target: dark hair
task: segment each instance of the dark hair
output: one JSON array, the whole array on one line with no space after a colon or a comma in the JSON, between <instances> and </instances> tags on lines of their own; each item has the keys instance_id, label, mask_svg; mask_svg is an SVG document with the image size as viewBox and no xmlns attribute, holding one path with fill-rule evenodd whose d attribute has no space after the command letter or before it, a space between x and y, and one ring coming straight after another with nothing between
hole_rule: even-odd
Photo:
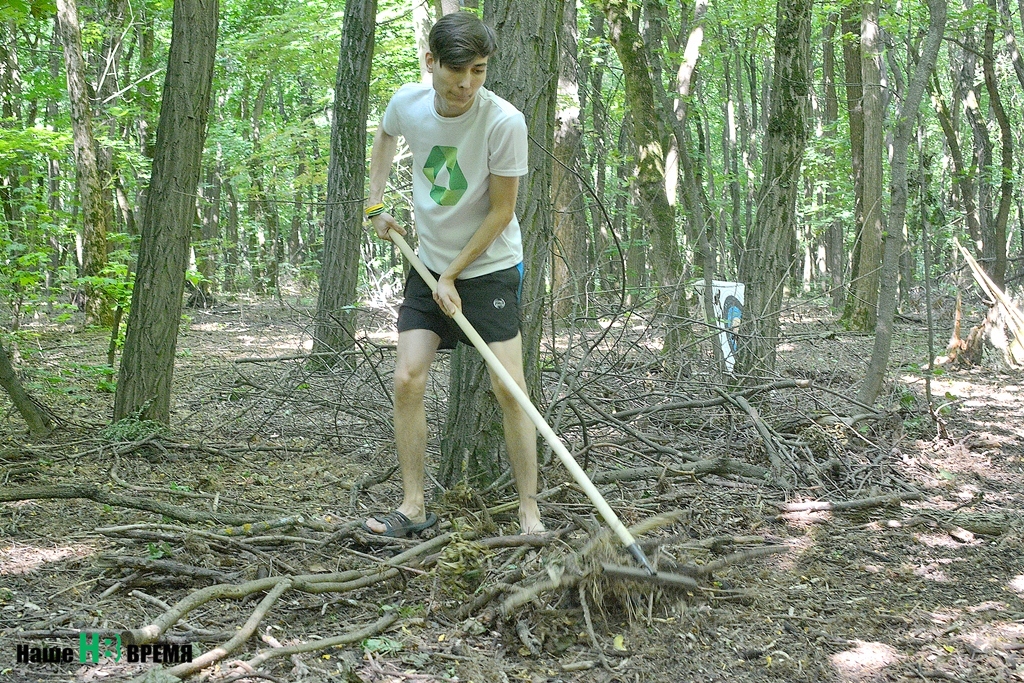
<instances>
[{"instance_id":1,"label":"dark hair","mask_svg":"<svg viewBox=\"0 0 1024 683\"><path fill-rule=\"evenodd\" d=\"M443 16L433 26L429 35L429 49L439 64L457 68L464 67L479 57L489 57L497 51L497 42L494 30L482 22L472 11L458 11Z\"/></svg>"}]
</instances>

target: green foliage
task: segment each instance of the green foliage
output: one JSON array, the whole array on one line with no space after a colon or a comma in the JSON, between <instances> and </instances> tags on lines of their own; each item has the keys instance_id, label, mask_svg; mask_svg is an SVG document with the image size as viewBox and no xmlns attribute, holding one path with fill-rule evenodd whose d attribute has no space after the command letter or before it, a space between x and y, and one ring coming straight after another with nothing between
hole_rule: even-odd
<instances>
[{"instance_id":1,"label":"green foliage","mask_svg":"<svg viewBox=\"0 0 1024 683\"><path fill-rule=\"evenodd\" d=\"M135 415L110 424L100 432L100 437L113 442L136 442L149 437L166 433L167 429L163 424L149 420L141 420Z\"/></svg>"},{"instance_id":2,"label":"green foliage","mask_svg":"<svg viewBox=\"0 0 1024 683\"><path fill-rule=\"evenodd\" d=\"M402 650L404 646L402 642L385 636L366 638L363 642L362 640L361 646L364 652L382 655L392 655Z\"/></svg>"},{"instance_id":3,"label":"green foliage","mask_svg":"<svg viewBox=\"0 0 1024 683\"><path fill-rule=\"evenodd\" d=\"M159 543L147 542L147 553L150 559L160 559L164 557L168 557L173 555L173 550L166 541L160 541Z\"/></svg>"}]
</instances>

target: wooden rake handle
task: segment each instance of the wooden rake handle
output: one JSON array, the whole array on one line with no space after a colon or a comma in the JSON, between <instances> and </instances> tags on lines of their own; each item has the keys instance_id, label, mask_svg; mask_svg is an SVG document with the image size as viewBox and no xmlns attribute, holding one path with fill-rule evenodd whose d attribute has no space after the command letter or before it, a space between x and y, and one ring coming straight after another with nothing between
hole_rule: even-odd
<instances>
[{"instance_id":1,"label":"wooden rake handle","mask_svg":"<svg viewBox=\"0 0 1024 683\"><path fill-rule=\"evenodd\" d=\"M641 566L653 576L655 571L637 542L569 451L526 394L509 373L461 311L457 311L453 318L463 332L482 356L490 369L502 382L532 421L577 483L581 487L605 521ZM402 236L390 229L388 235L434 293L437 289L437 281Z\"/></svg>"}]
</instances>

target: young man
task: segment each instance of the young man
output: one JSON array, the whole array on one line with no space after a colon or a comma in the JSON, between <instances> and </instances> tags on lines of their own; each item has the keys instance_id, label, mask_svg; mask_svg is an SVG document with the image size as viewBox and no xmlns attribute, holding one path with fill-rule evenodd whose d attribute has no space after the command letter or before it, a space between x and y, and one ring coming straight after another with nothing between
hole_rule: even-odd
<instances>
[{"instance_id":1,"label":"young man","mask_svg":"<svg viewBox=\"0 0 1024 683\"><path fill-rule=\"evenodd\" d=\"M409 277L399 315L394 414L396 448L402 474L404 498L397 510L367 519L363 526L371 533L404 537L436 524L436 515L426 512L424 500L424 464L427 435L424 398L428 370L438 348L454 348L456 341L468 342L450 316L460 309L516 381L525 390L521 338L519 330L519 297L523 259L520 228L514 212L520 177L527 172L527 132L524 117L514 106L483 88L489 58L497 49L495 34L472 13L463 11L443 16L431 30L426 65L433 84L408 84L399 89L390 101L375 137L371 158L368 215L379 238L389 239L389 229L404 236L407 232L380 206L400 136L405 138L413 153L413 199L420 258L439 282L435 295L414 270ZM521 533L543 532L537 501L536 427L493 372L492 386L502 410L507 451L520 500L519 517Z\"/></svg>"}]
</instances>

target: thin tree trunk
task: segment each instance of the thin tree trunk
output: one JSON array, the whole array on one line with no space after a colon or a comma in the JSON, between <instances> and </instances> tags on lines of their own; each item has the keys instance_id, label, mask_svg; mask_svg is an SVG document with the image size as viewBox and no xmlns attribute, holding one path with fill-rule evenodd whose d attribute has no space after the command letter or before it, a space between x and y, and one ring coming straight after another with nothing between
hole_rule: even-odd
<instances>
[{"instance_id":1,"label":"thin tree trunk","mask_svg":"<svg viewBox=\"0 0 1024 683\"><path fill-rule=\"evenodd\" d=\"M810 84L810 50L811 0L780 0L777 5L774 71L764 151L764 173L757 204L757 217L748 235L740 267L740 279L746 284L743 321L744 341L739 350L738 370L755 378L774 371L780 328L780 313L784 283L793 265L796 224L796 200L807 133L805 121Z\"/></svg>"},{"instance_id":2,"label":"thin tree trunk","mask_svg":"<svg viewBox=\"0 0 1024 683\"><path fill-rule=\"evenodd\" d=\"M655 107L655 93L648 50L634 21L629 3L625 0L601 0L608 24L610 40L623 66L626 106L631 111L633 139L638 159L635 183L640 199L638 208L643 223L648 226L651 242L650 252L656 281L663 295L668 298L667 329L664 351L667 358L675 358L681 342L677 311L682 297L679 292L683 270L682 260L676 237L674 213L666 195L664 168L666 143L664 127Z\"/></svg>"},{"instance_id":3,"label":"thin tree trunk","mask_svg":"<svg viewBox=\"0 0 1024 683\"><path fill-rule=\"evenodd\" d=\"M586 239L587 233L586 211L583 186L580 181L582 140L578 76L577 47L578 39L577 12L574 0L564 0L560 47L559 102L554 139L555 162L552 166L552 199L554 207L554 253L552 271L553 312L556 318L563 319L571 316L585 291L587 263Z\"/></svg>"},{"instance_id":4,"label":"thin tree trunk","mask_svg":"<svg viewBox=\"0 0 1024 683\"><path fill-rule=\"evenodd\" d=\"M914 138L921 101L928 81L935 66L946 22L946 0L929 0L930 22L925 44L901 107L893 143L890 189L890 213L889 228L885 243L878 316L873 350L864 381L858 394L858 401L868 405L873 404L881 389L890 354L898 292L898 275L899 257L903 249L903 232L908 200L907 165L909 147Z\"/></svg>"},{"instance_id":5,"label":"thin tree trunk","mask_svg":"<svg viewBox=\"0 0 1024 683\"><path fill-rule=\"evenodd\" d=\"M5 119L0 125L7 127L17 126L21 115L22 83L17 51L17 40L18 28L14 21L2 21L0 25L0 118ZM12 226L19 220L21 202L17 198L20 181L18 165L12 164L0 180L0 207L4 219Z\"/></svg>"},{"instance_id":6,"label":"thin tree trunk","mask_svg":"<svg viewBox=\"0 0 1024 683\"><path fill-rule=\"evenodd\" d=\"M322 269L320 275L313 349L314 353L339 353L353 346L355 326L354 305L357 301L357 292L361 243L365 238L363 207L364 186L366 173L366 137L370 75L373 53L377 1L346 3L333 109Z\"/></svg>"},{"instance_id":7,"label":"thin tree trunk","mask_svg":"<svg viewBox=\"0 0 1024 683\"><path fill-rule=\"evenodd\" d=\"M206 181L200 192L201 219L198 238L194 246L197 270L203 278L199 285L203 306L210 306L213 302L213 295L217 290L216 275L219 249L216 241L220 233L221 176L219 167L215 166L206 171Z\"/></svg>"},{"instance_id":8,"label":"thin tree trunk","mask_svg":"<svg viewBox=\"0 0 1024 683\"><path fill-rule=\"evenodd\" d=\"M853 174L854 198L854 241L850 282L857 282L859 273L859 257L861 237L864 224L864 192L863 187L864 141L863 92L861 61L861 28L859 15L852 4L844 6L842 13L842 43L850 142L851 166ZM848 301L852 302L853 293L851 289Z\"/></svg>"},{"instance_id":9,"label":"thin tree trunk","mask_svg":"<svg viewBox=\"0 0 1024 683\"><path fill-rule=\"evenodd\" d=\"M831 162L829 166L834 167L836 162L835 145L837 138L836 128L838 124L839 112L836 84L835 46L834 37L839 24L839 16L834 13L829 15L823 31L823 60L822 65L824 85L823 121L826 137L834 144L827 144L825 154ZM824 242L832 305L836 309L841 309L845 300L844 289L845 243L842 220L836 216L829 222ZM825 194L825 203L829 211L838 211L839 199L834 180L828 179Z\"/></svg>"},{"instance_id":10,"label":"thin tree trunk","mask_svg":"<svg viewBox=\"0 0 1024 683\"><path fill-rule=\"evenodd\" d=\"M92 117L86 80L76 0L57 0L59 28L64 48L65 64L73 134L79 197L82 210L82 276L87 279L85 284L86 302L85 308L86 324L108 324L112 318L112 309L102 289L96 286L96 280L100 278L107 261L107 246L106 242L108 210L103 201L103 191L98 168L95 139L92 126Z\"/></svg>"},{"instance_id":11,"label":"thin tree trunk","mask_svg":"<svg viewBox=\"0 0 1024 683\"><path fill-rule=\"evenodd\" d=\"M988 6L990 11L986 25L983 54L983 68L986 87L989 97L989 104L999 126L1000 134L1000 150L1001 172L999 192L1000 198L992 230L993 242L991 246L993 262L987 265L993 280L1000 289L1005 288L1005 278L1007 266L1007 224L1013 199L1013 137L1010 122L1002 103L995 72L994 38L995 34L995 21L998 16L995 0L988 0Z\"/></svg>"},{"instance_id":12,"label":"thin tree trunk","mask_svg":"<svg viewBox=\"0 0 1024 683\"><path fill-rule=\"evenodd\" d=\"M230 179L222 179L222 187L227 197L227 218L223 238L225 245L225 262L224 289L228 291L236 291L239 265L239 204Z\"/></svg>"},{"instance_id":13,"label":"thin tree trunk","mask_svg":"<svg viewBox=\"0 0 1024 683\"><path fill-rule=\"evenodd\" d=\"M861 55L863 94L864 143L863 164L863 200L864 222L859 242L857 279L851 283L851 294L848 319L852 328L868 331L874 330L877 316L878 294L882 256L882 240L884 229L883 194L884 126L885 112L882 101L881 62L882 39L878 18L879 7L878 0L865 0L861 25Z\"/></svg>"},{"instance_id":14,"label":"thin tree trunk","mask_svg":"<svg viewBox=\"0 0 1024 683\"><path fill-rule=\"evenodd\" d=\"M196 193L209 113L212 76L216 51L218 0L177 0L173 6L172 35L157 135L156 151L143 224L136 277L114 404L114 420L134 416L169 424L172 380L191 227L196 215Z\"/></svg>"},{"instance_id":15,"label":"thin tree trunk","mask_svg":"<svg viewBox=\"0 0 1024 683\"><path fill-rule=\"evenodd\" d=\"M951 113L945 102L937 73L933 73L929 83L930 96L953 164L952 186L962 205L971 240L976 246L981 244L982 238L980 218L975 196L974 169L966 166L955 123Z\"/></svg>"},{"instance_id":16,"label":"thin tree trunk","mask_svg":"<svg viewBox=\"0 0 1024 683\"><path fill-rule=\"evenodd\" d=\"M511 103L524 114L530 136L534 141L553 140L558 80L557 31L551 28L561 26L563 0L538 0L528 3L511 0L492 0L484 4L484 20L496 30L500 48L488 63L488 88ZM489 386L485 364L475 350L461 344L452 355L448 414L442 434L439 480L449 486L465 477L478 484L489 483L500 470L497 455L505 449L496 401L484 388ZM551 194L552 161L544 151L531 144L528 175L521 180L516 211L523 236L525 277L522 287L522 335L526 381L535 402L540 398L540 346L547 275L553 237Z\"/></svg>"}]
</instances>

